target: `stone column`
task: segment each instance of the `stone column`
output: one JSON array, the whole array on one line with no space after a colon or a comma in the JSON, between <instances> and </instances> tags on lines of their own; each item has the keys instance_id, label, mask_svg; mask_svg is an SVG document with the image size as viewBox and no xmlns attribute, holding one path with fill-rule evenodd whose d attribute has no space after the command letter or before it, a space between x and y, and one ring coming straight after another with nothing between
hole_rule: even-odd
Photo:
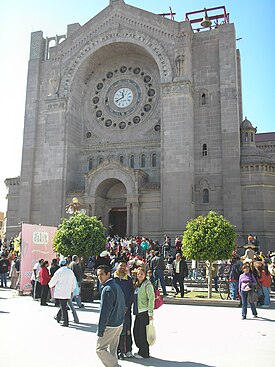
<instances>
[{"instance_id":1,"label":"stone column","mask_svg":"<svg viewBox=\"0 0 275 367\"><path fill-rule=\"evenodd\" d=\"M139 204L138 202L134 202L133 204L132 202L133 215L132 234L134 235L138 235L139 233Z\"/></svg>"},{"instance_id":2,"label":"stone column","mask_svg":"<svg viewBox=\"0 0 275 367\"><path fill-rule=\"evenodd\" d=\"M219 33L220 89L221 121L222 154L223 184L223 195L224 215L232 224L236 225L238 233L241 233L242 227L242 207L240 169L240 128L239 111L238 88L237 67L238 67L236 55L236 36L233 24L226 24L219 28Z\"/></svg>"},{"instance_id":3,"label":"stone column","mask_svg":"<svg viewBox=\"0 0 275 367\"><path fill-rule=\"evenodd\" d=\"M88 205L89 207L89 215L91 216L95 216L95 200L96 200L94 196L84 196L83 198L85 205Z\"/></svg>"},{"instance_id":4,"label":"stone column","mask_svg":"<svg viewBox=\"0 0 275 367\"><path fill-rule=\"evenodd\" d=\"M137 194L132 194L130 195L126 195L127 213L127 231L129 235L131 231L132 236L133 235L138 235L139 233L139 195ZM130 232L128 232L128 227L129 229Z\"/></svg>"},{"instance_id":5,"label":"stone column","mask_svg":"<svg viewBox=\"0 0 275 367\"><path fill-rule=\"evenodd\" d=\"M20 189L18 203L18 222L34 223L43 223L40 218L34 218L32 215L34 202L33 195L33 188L35 171L39 171L35 166L35 159L37 144L37 128L39 117L39 99L41 84L41 73L42 63L44 56L45 40L41 31L31 33L30 56L28 67L28 74L26 94L24 130L21 171L20 182ZM39 204L35 203L37 208Z\"/></svg>"},{"instance_id":6,"label":"stone column","mask_svg":"<svg viewBox=\"0 0 275 367\"><path fill-rule=\"evenodd\" d=\"M127 230L126 228L127 235L131 234L131 204L129 203L127 203Z\"/></svg>"},{"instance_id":7,"label":"stone column","mask_svg":"<svg viewBox=\"0 0 275 367\"><path fill-rule=\"evenodd\" d=\"M65 206L66 178L67 173L66 168L66 162L65 153L67 148L65 136L66 126L66 118L67 100L63 98L49 98L45 100L46 109L45 114L45 132L43 135L43 164L39 162L42 171L39 178L41 179L40 189L41 191L40 195L35 192L36 194L33 199L33 205L40 202L40 213L41 223L45 223L48 225L55 225L59 223L60 219L63 215ZM37 148L36 149L37 159L39 159L41 153L40 140L38 140L36 144Z\"/></svg>"},{"instance_id":8,"label":"stone column","mask_svg":"<svg viewBox=\"0 0 275 367\"><path fill-rule=\"evenodd\" d=\"M194 207L192 203L192 186L194 186L194 138L193 115L193 105L192 86L190 81L186 80L162 84L163 127L162 128L162 155L161 199L162 227L163 233L171 234L176 233L183 228L188 220L194 216Z\"/></svg>"}]
</instances>

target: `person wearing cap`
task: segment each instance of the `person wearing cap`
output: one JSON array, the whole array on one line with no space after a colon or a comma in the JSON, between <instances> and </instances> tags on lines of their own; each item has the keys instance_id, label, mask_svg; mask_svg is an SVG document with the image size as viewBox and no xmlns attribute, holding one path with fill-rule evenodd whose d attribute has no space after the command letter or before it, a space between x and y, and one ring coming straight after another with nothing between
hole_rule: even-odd
<instances>
[{"instance_id":1,"label":"person wearing cap","mask_svg":"<svg viewBox=\"0 0 275 367\"><path fill-rule=\"evenodd\" d=\"M131 277L126 273L127 265L127 261L123 258L118 259L117 270L114 272L113 277L115 281L121 288L124 294L125 303L126 305L124 321L122 333L121 332L118 348L118 355L120 359L129 358L133 358L132 349L132 344L133 344L131 332L132 321L131 314L131 309L133 301L134 293L133 281Z\"/></svg>"},{"instance_id":2,"label":"person wearing cap","mask_svg":"<svg viewBox=\"0 0 275 367\"><path fill-rule=\"evenodd\" d=\"M96 270L98 266L103 265L111 266L110 265L110 259L109 252L105 250L101 252L99 256L97 256L94 267L95 269Z\"/></svg>"},{"instance_id":3,"label":"person wearing cap","mask_svg":"<svg viewBox=\"0 0 275 367\"><path fill-rule=\"evenodd\" d=\"M100 265L97 269L97 276L101 286L101 294L100 313L97 334L96 352L105 367L118 367L118 361L117 350L119 342L119 338L123 327L125 311L125 304L124 295L122 290L111 276L111 268L105 265Z\"/></svg>"},{"instance_id":4,"label":"person wearing cap","mask_svg":"<svg viewBox=\"0 0 275 367\"><path fill-rule=\"evenodd\" d=\"M57 270L52 278L49 283L49 287L52 288L54 287L54 298L59 301L60 309L57 314L55 318L59 324L63 318L63 323L60 325L63 326L68 327L69 325L67 306L68 300L72 298L72 295L76 285L76 279L74 274L72 270L67 267L67 263L65 259L59 261L60 269Z\"/></svg>"}]
</instances>

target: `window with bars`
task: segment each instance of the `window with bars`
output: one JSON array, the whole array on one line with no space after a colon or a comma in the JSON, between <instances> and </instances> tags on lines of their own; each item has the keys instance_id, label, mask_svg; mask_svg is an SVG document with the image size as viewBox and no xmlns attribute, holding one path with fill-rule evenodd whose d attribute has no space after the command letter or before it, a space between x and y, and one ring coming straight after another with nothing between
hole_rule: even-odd
<instances>
[{"instance_id":1,"label":"window with bars","mask_svg":"<svg viewBox=\"0 0 275 367\"><path fill-rule=\"evenodd\" d=\"M202 156L207 156L208 154L207 148L207 144L203 144L202 149Z\"/></svg>"}]
</instances>

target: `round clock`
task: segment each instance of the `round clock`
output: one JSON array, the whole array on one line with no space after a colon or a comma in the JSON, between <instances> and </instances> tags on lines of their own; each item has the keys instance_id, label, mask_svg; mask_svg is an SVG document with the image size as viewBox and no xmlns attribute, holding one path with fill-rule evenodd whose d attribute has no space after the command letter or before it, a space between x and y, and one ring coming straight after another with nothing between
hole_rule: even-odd
<instances>
[{"instance_id":1,"label":"round clock","mask_svg":"<svg viewBox=\"0 0 275 367\"><path fill-rule=\"evenodd\" d=\"M148 119L152 114L157 104L158 87L153 77L140 67L136 66L122 66L109 71L98 79L94 85L93 94L90 100L94 118L98 122L98 126L104 127L109 129L117 129L122 130L139 125Z\"/></svg>"},{"instance_id":2,"label":"round clock","mask_svg":"<svg viewBox=\"0 0 275 367\"><path fill-rule=\"evenodd\" d=\"M124 88L120 88L115 92L114 97L114 104L119 108L125 108L129 106L132 103L133 99L133 93L131 89L126 87L122 87Z\"/></svg>"}]
</instances>

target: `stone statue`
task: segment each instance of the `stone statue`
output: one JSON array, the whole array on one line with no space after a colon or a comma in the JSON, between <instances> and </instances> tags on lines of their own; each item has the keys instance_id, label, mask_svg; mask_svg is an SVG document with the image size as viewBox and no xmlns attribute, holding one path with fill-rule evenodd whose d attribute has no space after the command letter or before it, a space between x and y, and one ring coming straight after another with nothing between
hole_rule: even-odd
<instances>
[{"instance_id":1,"label":"stone statue","mask_svg":"<svg viewBox=\"0 0 275 367\"><path fill-rule=\"evenodd\" d=\"M56 71L53 71L49 80L49 87L48 92L49 90L48 96L56 96L58 92L59 87L60 79L59 75L57 75Z\"/></svg>"}]
</instances>

